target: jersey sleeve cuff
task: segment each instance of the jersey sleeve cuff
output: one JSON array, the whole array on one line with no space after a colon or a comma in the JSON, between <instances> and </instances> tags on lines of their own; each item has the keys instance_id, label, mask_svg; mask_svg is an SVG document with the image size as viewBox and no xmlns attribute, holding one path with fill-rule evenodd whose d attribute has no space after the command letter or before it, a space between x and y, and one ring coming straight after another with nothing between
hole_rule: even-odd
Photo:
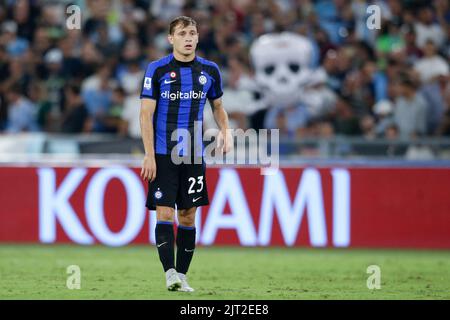
<instances>
[{"instance_id":1,"label":"jersey sleeve cuff","mask_svg":"<svg viewBox=\"0 0 450 320\"><path fill-rule=\"evenodd\" d=\"M156 98L152 96L148 95L141 94L140 97L140 99L149 99L156 100Z\"/></svg>"},{"instance_id":2,"label":"jersey sleeve cuff","mask_svg":"<svg viewBox=\"0 0 450 320\"><path fill-rule=\"evenodd\" d=\"M221 92L221 93L214 97L208 98L211 100L215 100L222 97L223 96L223 92Z\"/></svg>"}]
</instances>

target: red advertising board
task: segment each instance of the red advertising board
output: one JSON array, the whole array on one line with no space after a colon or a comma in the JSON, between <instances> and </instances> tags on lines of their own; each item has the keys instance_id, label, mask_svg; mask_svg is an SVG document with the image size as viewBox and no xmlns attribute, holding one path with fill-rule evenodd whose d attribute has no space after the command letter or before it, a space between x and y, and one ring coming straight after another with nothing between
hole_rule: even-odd
<instances>
[{"instance_id":1,"label":"red advertising board","mask_svg":"<svg viewBox=\"0 0 450 320\"><path fill-rule=\"evenodd\" d=\"M263 176L259 168L208 168L207 173L207 185L211 204L197 211L197 241L199 245L288 246L338 247L450 248L450 169L438 168L284 167ZM136 243L154 243L155 214L146 210L144 206L148 186L139 177L140 169L117 166L101 168L72 167L68 168L50 167L0 167L0 242L14 242L100 244L118 246Z\"/></svg>"}]
</instances>

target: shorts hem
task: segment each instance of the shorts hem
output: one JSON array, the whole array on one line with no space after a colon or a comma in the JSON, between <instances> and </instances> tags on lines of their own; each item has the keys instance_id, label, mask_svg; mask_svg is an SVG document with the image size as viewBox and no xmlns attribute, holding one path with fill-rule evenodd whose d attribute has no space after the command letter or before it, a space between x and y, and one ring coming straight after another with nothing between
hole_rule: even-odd
<instances>
[{"instance_id":1,"label":"shorts hem","mask_svg":"<svg viewBox=\"0 0 450 320\"><path fill-rule=\"evenodd\" d=\"M207 206L211 203L207 202L209 203L203 203L193 204L189 206L183 206L162 204L158 204L150 206L146 205L146 208L149 210L155 211L156 210L156 206L164 206L179 210L184 210L189 209L195 207Z\"/></svg>"},{"instance_id":2,"label":"shorts hem","mask_svg":"<svg viewBox=\"0 0 450 320\"><path fill-rule=\"evenodd\" d=\"M152 205L146 205L146 208L150 210L156 210L157 205L158 206L162 206L169 207L175 209L175 205L169 204L156 204Z\"/></svg>"},{"instance_id":3,"label":"shorts hem","mask_svg":"<svg viewBox=\"0 0 450 320\"><path fill-rule=\"evenodd\" d=\"M209 205L209 203L201 203L197 204L193 204L189 206L182 206L184 207L177 206L177 209L184 210L189 209L194 207L198 207L205 206Z\"/></svg>"}]
</instances>

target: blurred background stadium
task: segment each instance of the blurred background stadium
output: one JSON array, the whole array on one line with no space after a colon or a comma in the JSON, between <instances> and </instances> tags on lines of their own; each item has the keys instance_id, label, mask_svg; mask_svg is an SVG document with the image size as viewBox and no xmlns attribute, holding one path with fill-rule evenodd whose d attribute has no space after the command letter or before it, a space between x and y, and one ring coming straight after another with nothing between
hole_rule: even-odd
<instances>
[{"instance_id":1,"label":"blurred background stadium","mask_svg":"<svg viewBox=\"0 0 450 320\"><path fill-rule=\"evenodd\" d=\"M198 241L200 245L275 246L265 261L260 251L248 251L259 265L283 269L297 281L277 284L275 280L253 292L243 284L248 277L257 277L264 284L268 277L263 269L236 279L236 292L216 287L206 269L199 298L406 298L450 298L449 279L450 219L450 5L448 0L295 0L265 1L235 0L95 0L63 1L41 0L0 0L0 242L3 297L39 297L39 289L47 297L70 297L53 288L65 287L64 272L55 280L50 274L76 261L109 263L116 274L137 267L146 278L146 265L153 267L152 281L159 281L156 254L148 259L148 247L130 249L130 263L112 267L124 251L85 251L75 247L20 247L15 243L70 243L120 246L131 243L154 244L151 232L155 219L142 208L146 187L138 176L143 152L139 123L140 89L146 65L172 51L166 37L170 20L177 15L192 16L198 23L200 38L197 54L219 64L225 86L223 100L233 128L280 129L280 173L263 177L257 168L211 167L208 179L212 205L198 212ZM260 36L288 32L304 37L312 45L299 100L286 103L266 96L269 89L258 84L251 48ZM370 264L386 265L393 289L377 296L367 294L365 268ZM392 252L364 251L359 255L339 250L299 253L285 247L327 247L443 249L437 253L429 251ZM96 265L98 276L90 276L100 291L74 297L166 297L161 289L155 296L146 296L143 287L124 296L118 290L109 296L102 288L104 270ZM238 251L209 251L209 255L234 274L243 270L226 264L244 254ZM21 260L30 271L37 267L53 287L47 292L38 280L29 278L32 285L16 286L28 274L20 269ZM81 27L70 31L66 26L67 8L73 4L81 8ZM368 6L377 4L381 17L380 29L371 30L367 28ZM210 111L205 110L204 128L215 127ZM358 289L338 285L347 279L358 285ZM291 65L292 78L306 66ZM327 282L335 270L339 281L334 286ZM211 261L199 251L198 264L193 266L201 270L200 261ZM339 266L334 268L314 268L329 263ZM130 272L127 282L141 278ZM262 69L269 78L274 69ZM278 80L281 86L290 79ZM345 259L350 265L338 265Z\"/></svg>"}]
</instances>

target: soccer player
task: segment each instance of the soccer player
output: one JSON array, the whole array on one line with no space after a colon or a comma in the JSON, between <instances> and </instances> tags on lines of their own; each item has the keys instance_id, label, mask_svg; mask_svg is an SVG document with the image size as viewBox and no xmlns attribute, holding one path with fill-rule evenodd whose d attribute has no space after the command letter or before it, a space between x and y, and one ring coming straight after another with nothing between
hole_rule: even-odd
<instances>
[{"instance_id":1,"label":"soccer player","mask_svg":"<svg viewBox=\"0 0 450 320\"><path fill-rule=\"evenodd\" d=\"M168 40L173 47L172 53L156 61L151 62L147 67L142 85L140 118L141 130L145 153L141 173L141 177L149 183L146 207L151 210L156 210L157 220L155 231L156 244L160 260L166 275L167 290L191 292L195 290L187 283L186 275L194 253L196 232L195 225L196 207L209 204L205 175L205 167L202 148L202 129L203 109L207 98L212 106L215 120L219 128L218 143L218 150L226 154L231 148L231 135L228 130L228 116L222 105L222 81L218 67L215 63L197 56L195 52L199 37L196 23L191 17L180 16L170 22ZM176 204L178 223L177 235L175 240L173 226ZM187 140L185 135L179 134L180 130L189 133ZM176 264L174 250L175 242L177 247ZM180 164L180 158L185 160ZM194 148L200 144L200 148Z\"/></svg>"}]
</instances>

